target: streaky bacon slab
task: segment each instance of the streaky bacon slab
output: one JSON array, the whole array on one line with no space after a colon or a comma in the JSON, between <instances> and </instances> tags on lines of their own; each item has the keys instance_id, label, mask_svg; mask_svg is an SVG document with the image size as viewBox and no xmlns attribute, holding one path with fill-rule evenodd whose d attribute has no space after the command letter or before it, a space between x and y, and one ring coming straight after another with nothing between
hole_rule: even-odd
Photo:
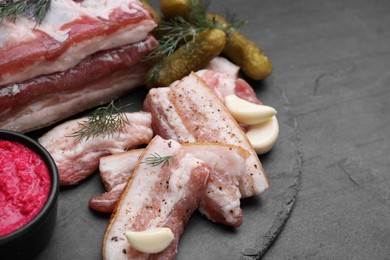
<instances>
[{"instance_id":1,"label":"streaky bacon slab","mask_svg":"<svg viewBox=\"0 0 390 260\"><path fill-rule=\"evenodd\" d=\"M111 217L103 239L103 259L109 260L136 259L174 259L176 254L180 236L193 211L198 207L199 202L205 191L209 174L209 167L191 154L184 151L179 143L172 140L164 140L157 135L149 144L141 157L131 178L127 183ZM125 231L141 231L157 227L169 227L174 234L174 239L168 248L157 254L145 254L132 248L125 236ZM146 158L156 153L162 156L175 156L167 162L154 166L144 163Z\"/></svg>"},{"instance_id":2,"label":"streaky bacon slab","mask_svg":"<svg viewBox=\"0 0 390 260\"><path fill-rule=\"evenodd\" d=\"M122 152L127 149L136 147L143 144L147 144L153 137L153 132L151 126L151 114L144 112L125 113L129 123L124 126L120 132L108 137L100 135L87 140L83 139L79 140L71 135L81 128L81 124L86 118L71 120L57 126L42 136L38 139L39 143L46 148L55 161L58 168L60 179L60 185L65 186L76 184L90 175L98 169L99 163L99 158L110 154Z\"/></svg>"},{"instance_id":3,"label":"streaky bacon slab","mask_svg":"<svg viewBox=\"0 0 390 260\"><path fill-rule=\"evenodd\" d=\"M79 2L68 0L58 0L52 2L44 21L40 26L36 26L34 21L24 17L18 17L15 23L5 18L0 25L0 85L19 82L39 76L66 70L74 66L80 61L91 54L100 51L142 41L156 25L149 10L145 9L138 0L114 0L110 1L98 0L86 0Z\"/></svg>"},{"instance_id":4,"label":"streaky bacon slab","mask_svg":"<svg viewBox=\"0 0 390 260\"><path fill-rule=\"evenodd\" d=\"M172 83L170 87L151 89L145 99L143 109L152 114L152 125L155 133L167 139L171 138L183 143L196 141L203 142L214 142L225 143L239 146L248 151L251 155L247 161L245 174L240 178L239 185L242 198L249 197L261 193L270 186L261 163L257 155L246 136L218 98L205 84L196 74L193 73L179 81Z\"/></svg>"},{"instance_id":5,"label":"streaky bacon slab","mask_svg":"<svg viewBox=\"0 0 390 260\"><path fill-rule=\"evenodd\" d=\"M153 36L149 36L142 41L117 48L98 52L91 55L81 61L74 67L68 70L38 77L16 84L9 84L0 86L0 128L22 132L28 131L45 126L92 107L112 100L126 93L143 82L145 74L150 65L141 61L158 43Z\"/></svg>"}]
</instances>

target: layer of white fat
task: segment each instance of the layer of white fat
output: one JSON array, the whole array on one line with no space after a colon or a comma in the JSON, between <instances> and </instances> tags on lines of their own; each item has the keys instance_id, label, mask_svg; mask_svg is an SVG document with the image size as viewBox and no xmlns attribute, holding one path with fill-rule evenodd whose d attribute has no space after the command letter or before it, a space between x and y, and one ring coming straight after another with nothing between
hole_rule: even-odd
<instances>
[{"instance_id":1,"label":"layer of white fat","mask_svg":"<svg viewBox=\"0 0 390 260\"><path fill-rule=\"evenodd\" d=\"M62 162L67 162L78 161L78 158L84 158L85 161L88 161L88 156L99 151L113 153L123 152L126 148L130 148L140 144L148 142L152 138L153 132L151 128L151 114L144 112L134 112L132 113L125 113L130 124L126 124L123 130L119 133L108 138L101 135L91 138L87 140L83 139L79 141L75 138L69 137L75 132L80 129L79 123L85 121L85 118L78 119L63 123L54 128L41 137L39 138L39 142L48 150L60 168Z\"/></svg>"},{"instance_id":2,"label":"layer of white fat","mask_svg":"<svg viewBox=\"0 0 390 260\"><path fill-rule=\"evenodd\" d=\"M186 152L193 154L197 158L203 161L218 172L224 173L230 180L234 184L238 187L238 180L245 173L246 167L246 155L239 149L229 146L221 144L195 145L187 145L183 146ZM233 212L235 212L240 209L240 194L238 190L236 194L238 199L233 201L231 197L227 196L223 188L221 189L210 182L208 183L207 191L211 190L214 198L217 202L221 209L226 221L231 222L235 221Z\"/></svg>"},{"instance_id":3,"label":"layer of white fat","mask_svg":"<svg viewBox=\"0 0 390 260\"><path fill-rule=\"evenodd\" d=\"M245 174L242 176L240 184L240 190L242 197L249 197L260 193L267 189L269 185L261 164L257 155L246 136L229 113L224 106L214 94L204 84L199 78L192 74L190 74L181 81L181 83L170 88L178 95L182 94L182 97L192 102L182 102L183 105L186 106L186 110L190 112L191 110L196 109L197 113L201 113L206 118L203 124L203 129L211 129L220 133L216 136L211 138L215 140L197 140L200 141L209 141L225 143L239 146L248 151L251 155L247 160ZM191 104L203 104L193 108Z\"/></svg>"},{"instance_id":4,"label":"layer of white fat","mask_svg":"<svg viewBox=\"0 0 390 260\"><path fill-rule=\"evenodd\" d=\"M0 111L0 128L21 132L25 132L36 129L40 127L46 126L59 120L82 111L86 109L91 108L91 104L97 105L101 105L114 99L141 85L143 81L143 75L129 72L127 74L113 78L95 82L78 91L69 93L54 94L26 107L19 113L10 117L2 111ZM1 120L2 117L7 119Z\"/></svg>"},{"instance_id":5,"label":"layer of white fat","mask_svg":"<svg viewBox=\"0 0 390 260\"><path fill-rule=\"evenodd\" d=\"M22 17L20 17L15 23L7 19L3 19L3 20L0 24L0 48L7 47L5 46L11 45L16 42L21 42L30 40L36 38L36 36L31 29L31 20L26 19Z\"/></svg>"},{"instance_id":6,"label":"layer of white fat","mask_svg":"<svg viewBox=\"0 0 390 260\"><path fill-rule=\"evenodd\" d=\"M166 117L166 119L159 119L159 123L164 130L168 132L168 134L172 139L185 138L187 142L195 142L196 140L194 136L188 131L177 112L175 108L170 101L168 96L168 92L170 92L170 88L155 88L150 90L150 93L152 101L152 106L158 107L163 113Z\"/></svg>"},{"instance_id":7,"label":"layer of white fat","mask_svg":"<svg viewBox=\"0 0 390 260\"><path fill-rule=\"evenodd\" d=\"M74 66L83 59L91 54L101 50L105 50L139 42L145 39L149 33L157 24L151 19L147 19L137 23L129 24L122 28L112 33L107 38L107 35L93 37L71 46L60 56L56 59L51 61L45 61L43 57L34 64L17 73L3 75L0 79L0 85L23 81L40 75L44 75L60 71L64 71ZM76 3L70 0L57 0L52 2L50 11L48 12L47 17L41 25L37 29L41 30L60 42L68 40L68 30L60 30L61 26L70 22L85 14L97 18L103 12L110 13L113 9L127 5L128 12L132 11L128 8L134 8L138 10L144 10L137 4L129 5L125 3L135 2L132 0L127 0L113 1L114 3L107 2L109 9L104 9L104 6L95 5L91 4L88 8L82 8ZM0 22L0 47L10 41L18 42L22 39L32 39L36 38L32 30L35 26L35 22L22 17L15 22L12 26L8 20L3 26ZM144 43L139 44L139 51L144 51L146 48L151 50L151 46ZM96 9L91 8L96 6Z\"/></svg>"},{"instance_id":8,"label":"layer of white fat","mask_svg":"<svg viewBox=\"0 0 390 260\"><path fill-rule=\"evenodd\" d=\"M223 57L215 57L206 65L205 69L211 70L215 72L223 74L227 77L234 79L237 79L240 68L238 66L231 62L227 59Z\"/></svg>"},{"instance_id":9,"label":"layer of white fat","mask_svg":"<svg viewBox=\"0 0 390 260\"><path fill-rule=\"evenodd\" d=\"M224 97L230 95L235 94L236 80L232 78L227 76L223 73L217 72L215 72L211 70L201 70L195 73L201 78L205 80L205 82L210 82L208 81L207 81L206 77L213 77L217 80L217 84L212 86L208 87L213 90L214 94L222 101L224 101Z\"/></svg>"},{"instance_id":10,"label":"layer of white fat","mask_svg":"<svg viewBox=\"0 0 390 260\"><path fill-rule=\"evenodd\" d=\"M213 144L191 144L183 146L184 150L194 155L196 158L200 159L206 163L211 167L215 169L226 173L233 180L245 173L246 154L239 150L241 149L233 146L221 144Z\"/></svg>"},{"instance_id":11,"label":"layer of white fat","mask_svg":"<svg viewBox=\"0 0 390 260\"><path fill-rule=\"evenodd\" d=\"M145 218L141 220L146 229L158 226L166 221L171 210L183 197L193 169L199 166L200 161L195 158L192 154L187 154L181 159L177 167L170 166L170 173L169 188L166 193L158 194L153 194L156 196L151 196L154 192L154 187L162 181L159 175L162 165L152 166L144 163L140 164L133 174L133 178L129 188L123 192L122 198L117 206L117 210L110 228L105 236L105 259L117 259L115 260L127 259L127 257L123 252L129 245L124 234L127 231L132 229L133 222L143 207L150 205L157 199L160 201L165 200L165 202L160 204L162 210L155 219L149 219ZM156 153L162 156L171 156L179 153L181 147L177 142L170 140L164 140L157 136L152 141L146 149L145 153L140 160L144 161L146 157ZM114 242L112 238L117 238Z\"/></svg>"},{"instance_id":12,"label":"layer of white fat","mask_svg":"<svg viewBox=\"0 0 390 260\"><path fill-rule=\"evenodd\" d=\"M133 14L139 11L146 12L139 4L138 0L114 0L110 1L102 0L85 0L80 3L75 2L71 0L52 0L50 4L50 8L43 21L38 27L33 19L29 19L25 17L18 17L15 23L7 19L0 25L1 36L0 37L0 42L11 41L14 39L20 41L25 39L29 36L34 39L33 29L38 29L46 33L61 43L68 38L68 30L61 30L62 26L71 22L83 16L86 16L97 19L101 18L108 19L111 12L119 7L124 12L131 14ZM23 36L18 38L12 38L13 35L18 35ZM12 31L6 28L12 28L17 29ZM5 38L5 34L7 34L8 38Z\"/></svg>"},{"instance_id":13,"label":"layer of white fat","mask_svg":"<svg viewBox=\"0 0 390 260\"><path fill-rule=\"evenodd\" d=\"M91 15L95 17L100 17L108 20L110 14L112 9L120 8L123 12L131 14L135 14L138 10L146 13L146 12L138 0L85 0L80 3L81 7L87 11Z\"/></svg>"},{"instance_id":14,"label":"layer of white fat","mask_svg":"<svg viewBox=\"0 0 390 260\"><path fill-rule=\"evenodd\" d=\"M229 197L227 197L225 192L215 185L210 183L209 182L207 190L212 192L213 196L213 199L217 200L217 202L220 207L221 211L220 213L222 213L224 217L226 222L231 223L233 223L237 221L235 214L241 212L240 207L240 199L233 200ZM200 212L206 215L206 217L208 212L204 212L202 208L199 208ZM235 196L236 194L238 198L239 198L240 194L237 188Z\"/></svg>"},{"instance_id":15,"label":"layer of white fat","mask_svg":"<svg viewBox=\"0 0 390 260\"><path fill-rule=\"evenodd\" d=\"M130 151L112 155L100 158L99 169L103 182L107 182L111 186L118 182L116 180L119 176L120 180L124 175L129 176L135 167L140 156L143 150L141 148L136 150L130 150Z\"/></svg>"},{"instance_id":16,"label":"layer of white fat","mask_svg":"<svg viewBox=\"0 0 390 260\"><path fill-rule=\"evenodd\" d=\"M59 42L63 42L68 39L68 34L69 30L61 30L62 26L71 22L79 18L83 14L78 4L73 1L65 0L51 0L50 8L45 17L41 25L38 26L37 29L41 30L55 39ZM31 24L30 24L29 28L33 28L36 22L30 19Z\"/></svg>"}]
</instances>

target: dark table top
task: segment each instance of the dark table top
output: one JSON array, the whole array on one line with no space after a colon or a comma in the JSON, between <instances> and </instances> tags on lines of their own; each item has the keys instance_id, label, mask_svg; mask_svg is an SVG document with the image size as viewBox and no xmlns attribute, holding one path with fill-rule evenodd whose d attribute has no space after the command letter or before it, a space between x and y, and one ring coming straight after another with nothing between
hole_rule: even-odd
<instances>
[{"instance_id":1,"label":"dark table top","mask_svg":"<svg viewBox=\"0 0 390 260\"><path fill-rule=\"evenodd\" d=\"M259 98L266 104L278 109L281 137L272 153L264 157L265 165L270 176L271 186L262 199L244 203L244 212L249 210L249 222L255 220L257 212L251 212L249 203L259 207L276 218L269 204L276 202L274 194L281 194L291 186L279 185L283 175L295 170L301 178L294 206L285 225L262 259L390 259L390 140L390 0L363 1L359 0L326 1L315 0L226 0L222 1L211 1L211 10L223 14L227 10L236 14L238 19L247 20L248 24L239 29L261 47L275 66L271 76L259 82L251 82ZM99 259L100 241L92 241L91 237L100 240L108 218L95 215L87 210L84 202L77 204L81 199L89 201L80 187L61 191L60 198L59 220L55 236L46 250L37 259L85 259ZM179 253L180 259L195 259L206 250L196 245L191 254ZM186 250L191 248L191 242L199 242L203 237L186 238ZM90 233L72 238L78 229L84 228ZM190 229L208 228L191 222ZM93 258L89 252L82 253L89 250L96 253ZM263 219L268 226L272 219ZM218 259L218 252L209 259ZM232 239L229 244L233 247L236 240ZM97 223L90 221L91 214ZM149 1L156 6L159 1ZM90 180L86 187L97 180ZM274 177L275 167L279 175ZM262 220L256 220L258 224L262 226Z\"/></svg>"},{"instance_id":2,"label":"dark table top","mask_svg":"<svg viewBox=\"0 0 390 260\"><path fill-rule=\"evenodd\" d=\"M288 109L291 124L299 137L299 149L302 154L302 180L294 209L278 238L263 259L390 259L390 140L390 1L384 0L367 1L361 0L325 1L253 0L229 1L212 1L212 7L225 6L237 14L238 18L247 19L248 23L241 30L260 45L273 62L274 70L271 76L264 81L258 93L264 93L273 88L279 89L284 106Z\"/></svg>"}]
</instances>

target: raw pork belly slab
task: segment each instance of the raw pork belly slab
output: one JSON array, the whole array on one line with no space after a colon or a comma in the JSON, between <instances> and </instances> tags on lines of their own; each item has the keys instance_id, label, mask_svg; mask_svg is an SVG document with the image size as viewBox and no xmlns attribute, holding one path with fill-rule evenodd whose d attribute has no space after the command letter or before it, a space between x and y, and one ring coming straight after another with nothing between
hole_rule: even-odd
<instances>
[{"instance_id":1,"label":"raw pork belly slab","mask_svg":"<svg viewBox=\"0 0 390 260\"><path fill-rule=\"evenodd\" d=\"M261 163L257 155L246 136L218 98L205 84L203 80L193 73L179 81L172 83L170 87L166 88L158 88L150 90L145 100L143 109L152 114L152 124L155 134L159 135L166 139L174 139L182 143L191 142L216 142L230 144L239 146L248 151L251 155L247 161L245 174L240 178L239 185L242 198L249 197L260 193L268 188L269 184Z\"/></svg>"},{"instance_id":2,"label":"raw pork belly slab","mask_svg":"<svg viewBox=\"0 0 390 260\"><path fill-rule=\"evenodd\" d=\"M150 65L140 61L159 43L149 34L156 25L149 11L138 0L115 0L111 1L95 0L74 1L70 0L51 1L51 6L42 24L36 27L35 21L19 16L15 23L5 18L0 24L0 128L21 132L26 132L46 126L84 110L100 105L127 93L144 82L144 77Z\"/></svg>"},{"instance_id":3,"label":"raw pork belly slab","mask_svg":"<svg viewBox=\"0 0 390 260\"><path fill-rule=\"evenodd\" d=\"M209 167L191 154L184 151L180 144L172 140L164 140L157 135L149 144L140 158L140 162L145 162L146 158L154 154L162 156L175 156L167 162L154 166L144 163L138 164L124 190L111 217L103 239L103 259L109 260L140 259L174 259L176 254L180 237L188 220L198 205L205 191L209 174ZM169 227L174 234L174 240L165 250L156 254L145 254L131 247L125 236L125 231L141 231L158 227Z\"/></svg>"},{"instance_id":4,"label":"raw pork belly slab","mask_svg":"<svg viewBox=\"0 0 390 260\"><path fill-rule=\"evenodd\" d=\"M19 16L15 23L5 18L0 25L0 85L11 83L17 83L36 76L66 70L74 66L84 58L95 52L142 41L156 25L149 11L137 0L85 0L76 2L71 0L57 0L51 2L50 8L42 24L36 28L35 21Z\"/></svg>"},{"instance_id":5,"label":"raw pork belly slab","mask_svg":"<svg viewBox=\"0 0 390 260\"><path fill-rule=\"evenodd\" d=\"M39 143L46 148L53 158L58 168L60 179L60 184L64 186L76 184L90 175L98 169L99 163L99 158L111 154L123 152L127 149L136 147L143 144L147 144L153 137L153 132L151 126L151 114L144 112L125 113L129 123L124 126L119 133L106 137L101 135L94 138L78 140L74 137L70 136L82 127L78 124L82 122L86 119L84 118L69 121L57 126L38 139Z\"/></svg>"},{"instance_id":6,"label":"raw pork belly slab","mask_svg":"<svg viewBox=\"0 0 390 260\"><path fill-rule=\"evenodd\" d=\"M0 86L0 128L23 132L33 130L45 126L94 106L103 104L121 96L143 83L144 76L150 65L139 61L156 46L157 42L152 36L148 36L145 40L121 47L95 53L82 60L74 67L66 71L36 77L18 84L9 84Z\"/></svg>"},{"instance_id":7,"label":"raw pork belly slab","mask_svg":"<svg viewBox=\"0 0 390 260\"><path fill-rule=\"evenodd\" d=\"M218 222L230 226L239 226L242 222L242 211L240 207L240 201L241 195L238 188L238 181L245 170L246 159L250 156L248 152L240 147L218 143L192 143L190 144L183 144L183 149L206 163L210 166L210 174L206 191L200 202L199 211L209 219L214 222ZM88 205L93 209L100 212L108 213L112 212L125 184L130 177L137 164L138 159L143 152L139 149L100 158L100 164L99 168L101 178L106 188L107 192L99 196L92 197Z\"/></svg>"}]
</instances>

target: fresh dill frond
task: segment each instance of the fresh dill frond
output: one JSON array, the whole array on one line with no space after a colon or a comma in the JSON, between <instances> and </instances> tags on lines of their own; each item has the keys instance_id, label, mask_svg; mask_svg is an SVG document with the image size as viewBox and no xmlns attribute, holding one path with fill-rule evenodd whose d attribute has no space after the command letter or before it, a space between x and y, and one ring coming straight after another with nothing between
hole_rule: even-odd
<instances>
[{"instance_id":1,"label":"fresh dill frond","mask_svg":"<svg viewBox=\"0 0 390 260\"><path fill-rule=\"evenodd\" d=\"M144 161L140 162L145 164L153 166L157 166L161 164L169 164L169 160L173 158L174 156L175 155L163 156L162 156L157 153L152 153L150 156L146 157Z\"/></svg>"},{"instance_id":2,"label":"fresh dill frond","mask_svg":"<svg viewBox=\"0 0 390 260\"><path fill-rule=\"evenodd\" d=\"M22 0L17 2L9 1L5 1L2 3L0 3L0 16L1 22L4 18L8 17L14 22L18 16L26 12L28 5L29 0Z\"/></svg>"},{"instance_id":3,"label":"fresh dill frond","mask_svg":"<svg viewBox=\"0 0 390 260\"><path fill-rule=\"evenodd\" d=\"M44 19L44 18L50 7L51 0L37 0L35 6L35 10L34 14L35 20L37 23L37 24L41 24Z\"/></svg>"},{"instance_id":4,"label":"fresh dill frond","mask_svg":"<svg viewBox=\"0 0 390 260\"><path fill-rule=\"evenodd\" d=\"M35 19L37 25L41 24L44 18L50 7L51 0L23 0L15 1L11 0L7 0L0 3L0 23L4 18L8 18L12 21L15 22L18 16L29 13L31 13L32 17L29 17Z\"/></svg>"},{"instance_id":5,"label":"fresh dill frond","mask_svg":"<svg viewBox=\"0 0 390 260\"><path fill-rule=\"evenodd\" d=\"M171 19L162 22L160 26L153 31L158 35L162 35L158 40L160 45L154 49L144 60L153 60L158 59L162 57L172 55L175 50L182 44L194 40L198 33L206 28L197 27L191 24L182 17L175 17Z\"/></svg>"},{"instance_id":6,"label":"fresh dill frond","mask_svg":"<svg viewBox=\"0 0 390 260\"><path fill-rule=\"evenodd\" d=\"M113 100L105 107L100 107L95 110L87 119L78 124L82 127L74 133L69 137L75 137L78 142L84 139L87 141L91 138L94 138L101 135L105 138L108 138L121 131L125 124L129 124L129 122L125 112L123 112L123 107L116 107Z\"/></svg>"},{"instance_id":7,"label":"fresh dill frond","mask_svg":"<svg viewBox=\"0 0 390 260\"><path fill-rule=\"evenodd\" d=\"M207 11L210 5L210 1L208 0L190 0L189 3L189 9L188 20L191 22L205 20L206 18Z\"/></svg>"},{"instance_id":8,"label":"fresh dill frond","mask_svg":"<svg viewBox=\"0 0 390 260\"><path fill-rule=\"evenodd\" d=\"M228 28L230 29L231 28L237 29L247 24L248 21L244 20L242 20L242 21L237 18L237 14L232 12L228 9L224 12L226 13L225 16L227 23Z\"/></svg>"}]
</instances>

